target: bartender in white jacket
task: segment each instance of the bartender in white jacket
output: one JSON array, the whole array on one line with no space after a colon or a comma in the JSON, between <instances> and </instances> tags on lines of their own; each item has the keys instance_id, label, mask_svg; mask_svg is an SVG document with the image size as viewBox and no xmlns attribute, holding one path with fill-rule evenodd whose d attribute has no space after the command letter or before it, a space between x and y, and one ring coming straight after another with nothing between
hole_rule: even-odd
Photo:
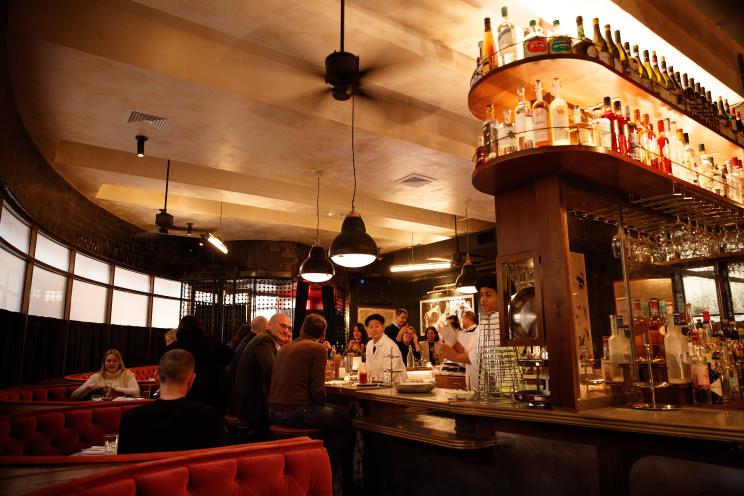
<instances>
[{"instance_id":1,"label":"bartender in white jacket","mask_svg":"<svg viewBox=\"0 0 744 496\"><path fill-rule=\"evenodd\" d=\"M365 320L365 324L369 340L366 346L366 366L370 377L374 380L384 381L385 375L385 370L389 370L391 366L391 360L390 355L393 354L392 366L396 371L393 382L405 381L407 378L406 367L397 344L384 334L384 324L385 320L383 316L378 314L371 314Z\"/></svg>"},{"instance_id":2,"label":"bartender in white jacket","mask_svg":"<svg viewBox=\"0 0 744 496\"><path fill-rule=\"evenodd\" d=\"M459 334L447 324L439 333L444 339L441 354L446 358L455 362L464 363L466 368L466 374L471 389L478 390L478 350L480 338L480 325L471 333ZM477 281L476 285L480 298L480 315L486 315L498 327L497 302L498 302L497 283L495 274L488 273L480 276Z\"/></svg>"}]
</instances>

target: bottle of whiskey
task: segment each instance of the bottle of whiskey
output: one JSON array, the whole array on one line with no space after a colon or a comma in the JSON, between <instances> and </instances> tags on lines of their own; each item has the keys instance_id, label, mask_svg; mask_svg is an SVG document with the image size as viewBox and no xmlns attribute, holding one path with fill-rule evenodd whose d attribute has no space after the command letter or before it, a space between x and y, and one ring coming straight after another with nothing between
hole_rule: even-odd
<instances>
[{"instance_id":1,"label":"bottle of whiskey","mask_svg":"<svg viewBox=\"0 0 744 496\"><path fill-rule=\"evenodd\" d=\"M582 16L577 16L576 20L577 28L577 40L573 43L572 52L576 54L586 55L593 58L596 58L598 53L594 43L586 37L583 25L583 20Z\"/></svg>"},{"instance_id":2,"label":"bottle of whiskey","mask_svg":"<svg viewBox=\"0 0 744 496\"><path fill-rule=\"evenodd\" d=\"M552 145L570 145L569 131L570 127L568 107L566 101L560 97L560 81L556 77L553 82L553 92L554 98L550 105L550 119L552 123L551 131Z\"/></svg>"},{"instance_id":3,"label":"bottle of whiskey","mask_svg":"<svg viewBox=\"0 0 744 496\"><path fill-rule=\"evenodd\" d=\"M484 76L493 69L497 67L497 63L495 59L496 48L491 26L491 20L487 16L484 20L484 33L481 56L482 72Z\"/></svg>"},{"instance_id":4,"label":"bottle of whiskey","mask_svg":"<svg viewBox=\"0 0 744 496\"><path fill-rule=\"evenodd\" d=\"M494 110L493 105L489 104L487 106L487 119L483 125L483 132L482 132L486 156L486 159L489 160L498 156L498 122L494 114Z\"/></svg>"},{"instance_id":5,"label":"bottle of whiskey","mask_svg":"<svg viewBox=\"0 0 744 496\"><path fill-rule=\"evenodd\" d=\"M550 146L551 142L549 128L551 127L550 118L550 109L548 103L543 100L542 89L542 84L540 80L535 81L535 90L536 100L532 107L534 143L536 147Z\"/></svg>"},{"instance_id":6,"label":"bottle of whiskey","mask_svg":"<svg viewBox=\"0 0 744 496\"><path fill-rule=\"evenodd\" d=\"M573 137L570 144L574 144L588 146L594 146L591 126L584 120L581 109L577 106L573 109L574 125L574 129L572 129L574 138Z\"/></svg>"},{"instance_id":7,"label":"bottle of whiskey","mask_svg":"<svg viewBox=\"0 0 744 496\"><path fill-rule=\"evenodd\" d=\"M519 150L524 150L534 148L533 123L532 109L529 103L525 99L525 88L520 86L517 90L519 101L515 111L515 128Z\"/></svg>"},{"instance_id":8,"label":"bottle of whiskey","mask_svg":"<svg viewBox=\"0 0 744 496\"><path fill-rule=\"evenodd\" d=\"M499 54L499 62L502 66L513 62L517 60L517 40L515 27L508 17L508 10L506 6L501 7L502 20L497 30L497 35Z\"/></svg>"}]
</instances>

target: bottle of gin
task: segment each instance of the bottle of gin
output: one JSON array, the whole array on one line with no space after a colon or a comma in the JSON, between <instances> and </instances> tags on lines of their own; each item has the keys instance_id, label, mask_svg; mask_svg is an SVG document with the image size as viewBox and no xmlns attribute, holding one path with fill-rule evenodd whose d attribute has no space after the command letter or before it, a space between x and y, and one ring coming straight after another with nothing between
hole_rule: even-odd
<instances>
[{"instance_id":1,"label":"bottle of gin","mask_svg":"<svg viewBox=\"0 0 744 496\"><path fill-rule=\"evenodd\" d=\"M499 55L499 64L502 66L513 62L517 60L517 42L515 26L508 18L508 10L506 6L501 7L502 20L497 29L497 36Z\"/></svg>"},{"instance_id":2,"label":"bottle of gin","mask_svg":"<svg viewBox=\"0 0 744 496\"><path fill-rule=\"evenodd\" d=\"M533 125L533 118L532 109L529 103L525 99L525 88L520 86L517 90L519 101L515 111L515 128L519 150L524 150L534 148Z\"/></svg>"}]
</instances>

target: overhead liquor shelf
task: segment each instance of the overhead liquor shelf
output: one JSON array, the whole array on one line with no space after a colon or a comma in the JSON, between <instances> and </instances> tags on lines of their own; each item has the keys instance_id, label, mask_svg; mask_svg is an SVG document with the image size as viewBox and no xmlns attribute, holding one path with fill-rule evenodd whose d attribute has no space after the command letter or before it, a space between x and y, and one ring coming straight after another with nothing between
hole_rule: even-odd
<instances>
[{"instance_id":1,"label":"overhead liquor shelf","mask_svg":"<svg viewBox=\"0 0 744 496\"><path fill-rule=\"evenodd\" d=\"M585 108L600 105L605 96L620 99L623 105L630 105L631 109L639 109L642 114L649 114L652 123L667 117L689 134L691 143L704 143L709 152L718 153L721 160L740 152L744 143L738 143L736 139L709 128L686 112L683 106L671 101L675 96L670 94L670 99L654 94L639 81L612 69L597 59L575 54L558 55L553 54L520 60L489 72L471 87L468 97L468 103L471 113L483 121L487 119L487 105L492 104L498 110L502 108L514 109L518 104L517 87L523 86L529 96L533 95L533 83L539 79L545 88L549 88L550 82L557 77L561 83L561 97L571 104Z\"/></svg>"}]
</instances>

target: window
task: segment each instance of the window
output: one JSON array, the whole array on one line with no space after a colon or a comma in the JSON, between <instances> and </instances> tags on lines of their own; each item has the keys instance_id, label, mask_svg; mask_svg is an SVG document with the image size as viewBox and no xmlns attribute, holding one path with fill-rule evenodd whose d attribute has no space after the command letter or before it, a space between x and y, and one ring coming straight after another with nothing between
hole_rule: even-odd
<instances>
[{"instance_id":1,"label":"window","mask_svg":"<svg viewBox=\"0 0 744 496\"><path fill-rule=\"evenodd\" d=\"M21 312L22 299L26 267L26 261L18 257L3 249L0 249L0 308L10 311L17 312Z\"/></svg>"},{"instance_id":2,"label":"window","mask_svg":"<svg viewBox=\"0 0 744 496\"><path fill-rule=\"evenodd\" d=\"M702 318L703 312L708 311L711 316L711 320L719 320L719 306L717 296L716 285L713 273L713 267L703 267L690 270L701 273L701 277L693 276L683 276L683 282L686 302L692 305L692 314L693 318Z\"/></svg>"},{"instance_id":3,"label":"window","mask_svg":"<svg viewBox=\"0 0 744 496\"><path fill-rule=\"evenodd\" d=\"M156 277L154 279L154 293L160 295L165 296L169 296L177 298L181 298L181 285L180 281L177 281Z\"/></svg>"},{"instance_id":4,"label":"window","mask_svg":"<svg viewBox=\"0 0 744 496\"><path fill-rule=\"evenodd\" d=\"M107 296L107 288L103 286L88 283L81 281L73 280L72 295L70 315L70 320L89 322L106 323Z\"/></svg>"},{"instance_id":5,"label":"window","mask_svg":"<svg viewBox=\"0 0 744 496\"><path fill-rule=\"evenodd\" d=\"M11 245L24 253L28 254L31 228L17 217L7 206L3 205L2 212L0 212L0 236L4 239Z\"/></svg>"},{"instance_id":6,"label":"window","mask_svg":"<svg viewBox=\"0 0 744 496\"><path fill-rule=\"evenodd\" d=\"M78 253L75 258L74 274L88 279L107 284L110 282L110 265L106 263L86 256Z\"/></svg>"},{"instance_id":7,"label":"window","mask_svg":"<svg viewBox=\"0 0 744 496\"><path fill-rule=\"evenodd\" d=\"M118 287L130 289L150 293L150 276L148 275L128 270L117 266L115 268L114 285Z\"/></svg>"},{"instance_id":8,"label":"window","mask_svg":"<svg viewBox=\"0 0 744 496\"><path fill-rule=\"evenodd\" d=\"M70 250L67 248L53 241L42 234L38 234L37 237L34 257L38 260L46 264L64 271L69 271L69 258Z\"/></svg>"},{"instance_id":9,"label":"window","mask_svg":"<svg viewBox=\"0 0 744 496\"><path fill-rule=\"evenodd\" d=\"M33 315L49 317L60 319L64 318L64 309L67 277L46 270L39 267L34 267L32 277L32 281L29 308L29 314Z\"/></svg>"},{"instance_id":10,"label":"window","mask_svg":"<svg viewBox=\"0 0 744 496\"><path fill-rule=\"evenodd\" d=\"M174 328L178 327L180 316L180 300L175 300L155 297L153 300L152 321L152 327L157 328Z\"/></svg>"},{"instance_id":11,"label":"window","mask_svg":"<svg viewBox=\"0 0 744 496\"><path fill-rule=\"evenodd\" d=\"M147 326L148 296L130 293L122 291L114 290L113 294L111 324L135 326L143 327Z\"/></svg>"}]
</instances>

